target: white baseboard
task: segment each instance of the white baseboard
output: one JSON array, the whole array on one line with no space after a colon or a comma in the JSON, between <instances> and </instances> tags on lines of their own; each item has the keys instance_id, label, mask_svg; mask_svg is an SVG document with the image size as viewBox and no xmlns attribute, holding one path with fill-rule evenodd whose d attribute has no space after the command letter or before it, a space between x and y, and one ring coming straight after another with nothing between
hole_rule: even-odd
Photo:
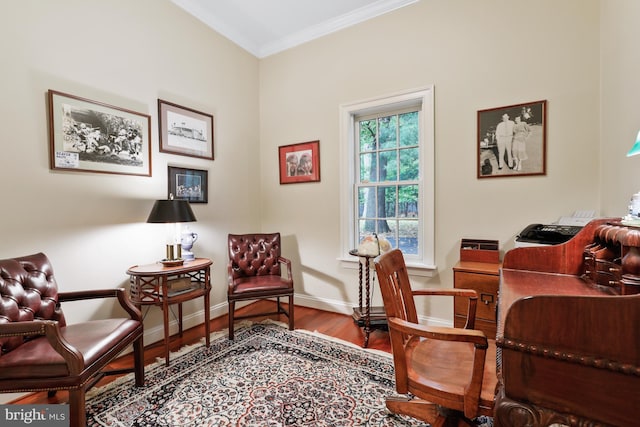
<instances>
[{"instance_id":1,"label":"white baseboard","mask_svg":"<svg viewBox=\"0 0 640 427\"><path fill-rule=\"evenodd\" d=\"M301 294L294 295L295 304L298 305L348 315L352 315L354 305L343 301L324 298L320 298ZM144 337L145 346L146 345L160 341L164 339L163 325L159 325L152 328L145 328ZM203 309L183 317L183 329L185 330L202 324L204 320ZM420 322L427 325L449 327L453 326L453 322L445 319L423 316L419 316ZM226 315L228 311L228 306L226 301L210 307L210 317L213 318ZM176 319L172 319L169 323L169 334L172 335L178 333L178 323ZM235 304L237 308L250 304L253 301L249 301Z\"/></svg>"},{"instance_id":2,"label":"white baseboard","mask_svg":"<svg viewBox=\"0 0 640 427\"><path fill-rule=\"evenodd\" d=\"M312 297L305 295L299 295L295 294L295 300L297 305L345 314L349 315L353 313L353 308L357 305L346 303L343 301ZM453 327L453 322L445 319L423 316L418 316L420 322L426 325L445 327Z\"/></svg>"},{"instance_id":3,"label":"white baseboard","mask_svg":"<svg viewBox=\"0 0 640 427\"><path fill-rule=\"evenodd\" d=\"M0 394L0 404L6 404L12 401L21 398L33 393L29 392L26 392L28 393L4 393Z\"/></svg>"},{"instance_id":4,"label":"white baseboard","mask_svg":"<svg viewBox=\"0 0 640 427\"><path fill-rule=\"evenodd\" d=\"M149 328L145 327L144 334L144 342L145 346L160 341L164 340L164 329L162 324ZM204 321L204 310L197 310L199 311L183 316L183 330L184 330L201 325ZM227 302L223 302L210 307L210 314L211 318L218 317L227 314ZM178 320L174 318L169 320L169 334L170 336L178 333ZM239 302L238 307L243 306Z\"/></svg>"},{"instance_id":5,"label":"white baseboard","mask_svg":"<svg viewBox=\"0 0 640 427\"><path fill-rule=\"evenodd\" d=\"M353 313L353 305L346 303L343 301L324 298L312 297L312 296L296 294L294 297L295 304L307 307L343 314L350 315Z\"/></svg>"}]
</instances>

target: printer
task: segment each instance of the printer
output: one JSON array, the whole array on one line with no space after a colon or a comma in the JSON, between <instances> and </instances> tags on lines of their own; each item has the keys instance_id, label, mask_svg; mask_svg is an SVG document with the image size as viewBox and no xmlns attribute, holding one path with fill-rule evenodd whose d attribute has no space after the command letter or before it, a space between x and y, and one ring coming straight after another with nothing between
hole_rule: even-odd
<instances>
[{"instance_id":1,"label":"printer","mask_svg":"<svg viewBox=\"0 0 640 427\"><path fill-rule=\"evenodd\" d=\"M531 224L519 233L516 239L515 247L535 246L546 245L554 245L566 242L576 235L583 227L574 225L546 224Z\"/></svg>"},{"instance_id":2,"label":"printer","mask_svg":"<svg viewBox=\"0 0 640 427\"><path fill-rule=\"evenodd\" d=\"M555 245L563 243L569 240L573 237L590 221L594 218L595 211L577 211L573 216L560 218L557 223L549 224L531 224L526 227L516 236L515 247L519 247L549 245Z\"/></svg>"}]
</instances>

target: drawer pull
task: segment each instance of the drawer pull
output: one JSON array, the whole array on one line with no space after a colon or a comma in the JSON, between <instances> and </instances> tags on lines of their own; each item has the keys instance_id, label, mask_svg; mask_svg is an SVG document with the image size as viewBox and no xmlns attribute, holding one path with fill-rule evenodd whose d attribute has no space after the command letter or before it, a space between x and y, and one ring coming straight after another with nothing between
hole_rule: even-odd
<instances>
[{"instance_id":1,"label":"drawer pull","mask_svg":"<svg viewBox=\"0 0 640 427\"><path fill-rule=\"evenodd\" d=\"M489 304L494 302L494 296L491 294L480 293L480 299L485 305L489 305Z\"/></svg>"}]
</instances>

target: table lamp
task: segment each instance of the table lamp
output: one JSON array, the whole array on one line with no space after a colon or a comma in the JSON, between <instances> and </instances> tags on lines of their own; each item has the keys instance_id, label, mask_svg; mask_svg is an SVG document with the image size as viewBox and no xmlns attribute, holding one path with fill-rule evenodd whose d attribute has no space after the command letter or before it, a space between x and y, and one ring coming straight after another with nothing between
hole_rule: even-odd
<instances>
[{"instance_id":1,"label":"table lamp","mask_svg":"<svg viewBox=\"0 0 640 427\"><path fill-rule=\"evenodd\" d=\"M632 196L629 205L629 210L628 215L625 216L622 221L624 225L640 226L640 191ZM627 158L633 156L640 154L640 131L639 131L634 144L627 154Z\"/></svg>"},{"instance_id":2,"label":"table lamp","mask_svg":"<svg viewBox=\"0 0 640 427\"><path fill-rule=\"evenodd\" d=\"M171 193L168 200L156 200L146 222L149 223L166 223L170 228L168 242L166 246L166 258L162 261L182 263L180 223L187 222L195 222L196 218L188 201L184 200L175 200Z\"/></svg>"}]
</instances>

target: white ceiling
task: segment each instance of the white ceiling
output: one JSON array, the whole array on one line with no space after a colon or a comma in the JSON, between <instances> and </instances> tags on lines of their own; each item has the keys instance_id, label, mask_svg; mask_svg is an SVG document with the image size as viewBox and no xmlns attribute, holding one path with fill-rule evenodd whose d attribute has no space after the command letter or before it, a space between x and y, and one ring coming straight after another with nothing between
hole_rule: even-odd
<instances>
[{"instance_id":1,"label":"white ceiling","mask_svg":"<svg viewBox=\"0 0 640 427\"><path fill-rule=\"evenodd\" d=\"M257 57L262 58L298 45L416 2L420 0L171 0L177 5L200 20L213 29L237 44Z\"/></svg>"}]
</instances>

